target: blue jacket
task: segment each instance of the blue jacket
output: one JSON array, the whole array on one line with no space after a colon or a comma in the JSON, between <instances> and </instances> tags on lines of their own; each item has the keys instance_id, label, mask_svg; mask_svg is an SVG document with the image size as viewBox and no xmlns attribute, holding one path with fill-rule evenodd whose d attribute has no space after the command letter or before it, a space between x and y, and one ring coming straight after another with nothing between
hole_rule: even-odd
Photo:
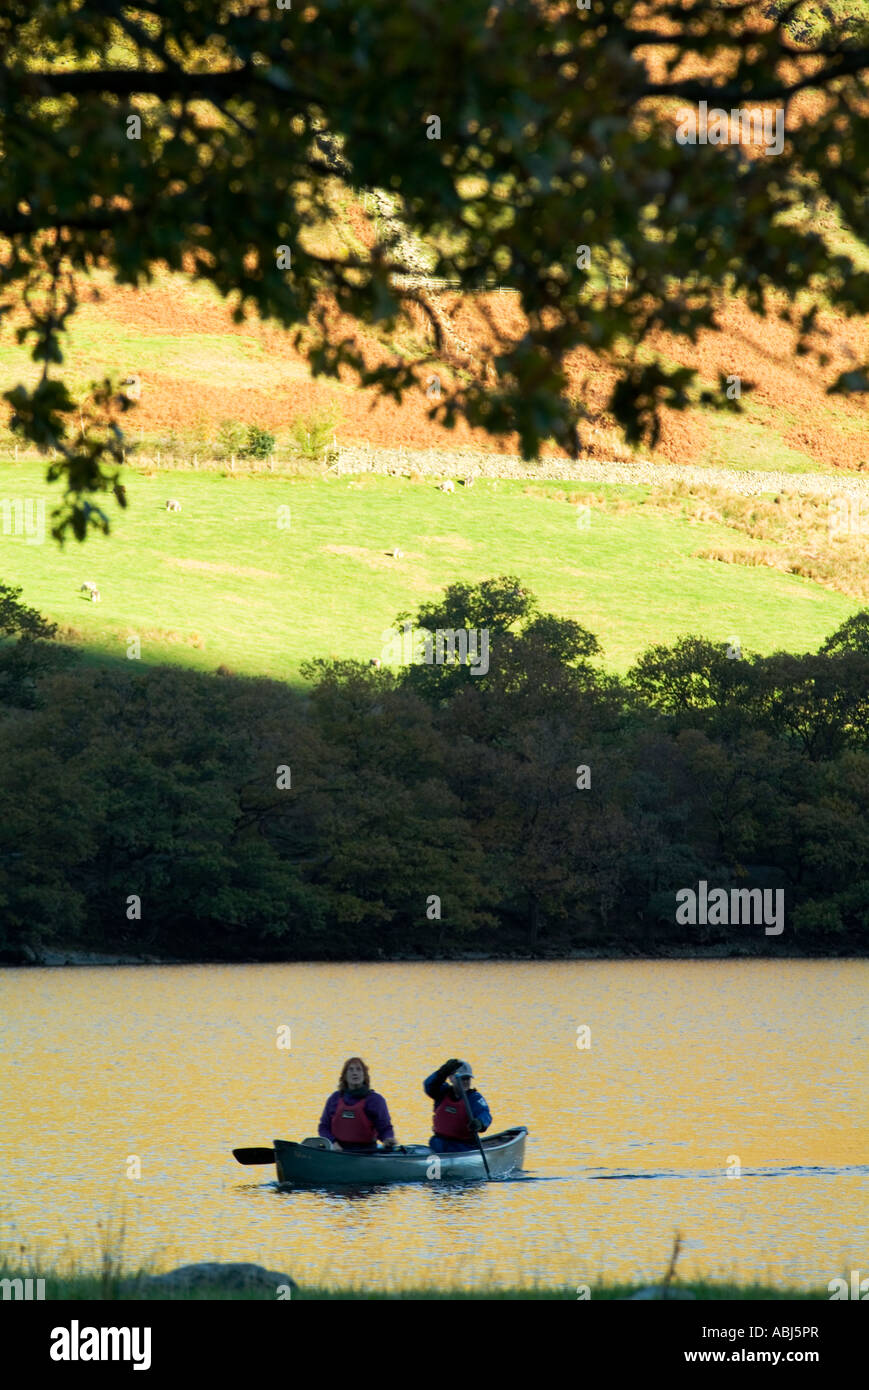
<instances>
[{"instance_id":1,"label":"blue jacket","mask_svg":"<svg viewBox=\"0 0 869 1390\"><path fill-rule=\"evenodd\" d=\"M486 1100L475 1088L466 1092L473 1117L481 1121L483 1130L487 1129L492 1124L492 1117ZM427 1077L423 1084L424 1091L432 1099L435 1108L450 1088L448 1082L439 1080L441 1074L439 1069ZM432 1135L428 1146L437 1151L463 1151L476 1146Z\"/></svg>"}]
</instances>

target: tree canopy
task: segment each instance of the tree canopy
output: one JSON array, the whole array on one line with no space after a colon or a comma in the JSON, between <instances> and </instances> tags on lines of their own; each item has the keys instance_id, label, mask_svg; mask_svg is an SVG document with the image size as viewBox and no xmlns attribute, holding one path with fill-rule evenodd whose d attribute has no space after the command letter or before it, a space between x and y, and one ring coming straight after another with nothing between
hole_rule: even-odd
<instances>
[{"instance_id":1,"label":"tree canopy","mask_svg":"<svg viewBox=\"0 0 869 1390\"><path fill-rule=\"evenodd\" d=\"M601 670L594 634L540 609L534 596L503 576L447 588L438 603L419 607L417 623L465 613L497 635L489 672L464 679L459 663L375 668L353 660L311 662L305 694L279 682L124 662L96 667L39 638L13 590L5 593L6 630L19 638L0 647L0 960L33 959L46 949L112 950L203 960L422 957L478 950L510 954L692 955L708 947L725 954L864 954L869 900L869 653L859 645L869 616L864 608L831 635L819 653L734 656L694 635L646 653L625 680ZM782 889L788 928L780 939L711 922L686 928L674 914L676 892L701 880L730 889Z\"/></svg>"},{"instance_id":2,"label":"tree canopy","mask_svg":"<svg viewBox=\"0 0 869 1390\"><path fill-rule=\"evenodd\" d=\"M725 380L701 392L693 371L654 357L645 344L658 329L695 341L725 294L742 295L758 313L785 313L800 330L798 350L823 354L816 313L821 302L848 316L869 311L869 275L818 229L831 218L845 239L865 236L867 204L869 21L805 3L721 4L716 0L591 0L589 7L541 0L471 0L266 3L262 0L140 0L7 0L0 15L0 315L27 308L18 331L44 369L38 384L5 392L22 436L60 455L53 472L68 488L54 534L87 533L86 495L115 488L123 452L122 412L129 404L108 379L94 393L86 426L62 377L62 333L75 309L83 273L108 264L122 283L141 284L158 264L197 274L237 300L237 310L317 330L305 347L313 371L335 375L344 363L366 384L396 395L424 379L418 362L367 368L357 344L328 334L327 300L360 321L390 323L413 288L396 282L410 243L392 231L363 254L327 255L315 231L336 215L336 186L389 191L410 240L428 248L431 271L468 290L503 281L519 291L527 329L431 408L448 425L461 415L494 435L516 432L528 458L549 438L576 457L586 406L566 394L565 355L585 344L618 369L610 407L631 442L655 439L658 409L703 400L722 409L740 409ZM855 363L830 389L869 390L866 364ZM767 127L749 113L763 106Z\"/></svg>"}]
</instances>

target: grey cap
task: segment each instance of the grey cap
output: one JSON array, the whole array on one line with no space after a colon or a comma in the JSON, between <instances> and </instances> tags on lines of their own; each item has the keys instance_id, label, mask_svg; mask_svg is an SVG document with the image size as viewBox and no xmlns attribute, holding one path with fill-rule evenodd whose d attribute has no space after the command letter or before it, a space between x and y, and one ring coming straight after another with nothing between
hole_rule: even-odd
<instances>
[{"instance_id":1,"label":"grey cap","mask_svg":"<svg viewBox=\"0 0 869 1390\"><path fill-rule=\"evenodd\" d=\"M467 1062L460 1061L459 1066L455 1068L452 1074L453 1076L462 1077L472 1077L473 1073L471 1068Z\"/></svg>"}]
</instances>

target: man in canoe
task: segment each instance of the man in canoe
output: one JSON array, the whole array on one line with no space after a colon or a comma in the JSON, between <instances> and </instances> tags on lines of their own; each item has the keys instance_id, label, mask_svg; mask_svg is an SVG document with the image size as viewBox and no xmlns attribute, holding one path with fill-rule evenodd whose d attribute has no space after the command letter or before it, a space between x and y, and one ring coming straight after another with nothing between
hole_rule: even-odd
<instances>
[{"instance_id":1,"label":"man in canoe","mask_svg":"<svg viewBox=\"0 0 869 1390\"><path fill-rule=\"evenodd\" d=\"M485 1098L472 1086L472 1068L465 1062L453 1057L423 1082L424 1092L434 1101L433 1134L429 1141L429 1147L438 1152L453 1152L477 1148L476 1136L491 1126L491 1114ZM472 1113L469 1119L468 1104Z\"/></svg>"},{"instance_id":2,"label":"man in canoe","mask_svg":"<svg viewBox=\"0 0 869 1390\"><path fill-rule=\"evenodd\" d=\"M376 1138L380 1140L384 1148L391 1149L395 1147L395 1137L385 1098L370 1088L369 1068L360 1057L352 1057L344 1063L339 1079L339 1088L327 1099L318 1128L319 1135L332 1141L334 1148L351 1152L366 1153L377 1152Z\"/></svg>"}]
</instances>

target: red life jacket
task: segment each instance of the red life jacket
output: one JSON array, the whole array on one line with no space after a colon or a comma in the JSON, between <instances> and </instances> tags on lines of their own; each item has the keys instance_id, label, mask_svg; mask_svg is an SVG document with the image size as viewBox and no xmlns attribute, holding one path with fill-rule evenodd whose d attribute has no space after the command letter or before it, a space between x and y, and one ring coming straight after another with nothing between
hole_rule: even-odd
<instances>
[{"instance_id":1,"label":"red life jacket","mask_svg":"<svg viewBox=\"0 0 869 1390\"><path fill-rule=\"evenodd\" d=\"M332 1138L339 1142L356 1143L372 1143L376 1137L376 1129L364 1108L368 1097L363 1097L355 1101L346 1099L344 1095L339 1095L339 1102L331 1121Z\"/></svg>"},{"instance_id":2,"label":"red life jacket","mask_svg":"<svg viewBox=\"0 0 869 1390\"><path fill-rule=\"evenodd\" d=\"M434 1111L433 1128L435 1134L443 1138L472 1143L475 1131L470 1128L467 1110L463 1099L454 1097L452 1091L448 1089Z\"/></svg>"}]
</instances>

